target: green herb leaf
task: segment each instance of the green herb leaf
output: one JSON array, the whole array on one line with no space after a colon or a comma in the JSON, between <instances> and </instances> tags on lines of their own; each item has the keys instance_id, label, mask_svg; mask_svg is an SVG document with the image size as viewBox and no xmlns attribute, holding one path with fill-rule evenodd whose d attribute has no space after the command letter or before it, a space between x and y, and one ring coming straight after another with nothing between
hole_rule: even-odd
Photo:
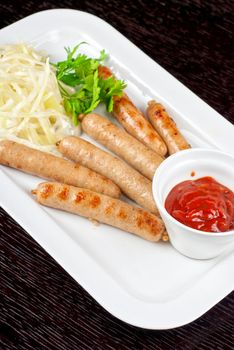
<instances>
[{"instance_id":1,"label":"green herb leaf","mask_svg":"<svg viewBox=\"0 0 234 350\"><path fill-rule=\"evenodd\" d=\"M65 48L67 55L67 59L52 65L56 67L56 74L60 90L64 100L64 107L66 111L72 118L74 125L78 125L79 121L78 119L80 114L86 114L92 112L101 102L105 103L108 112L112 112L113 108L113 96L121 96L122 92L126 85L123 81L117 80L113 77L109 77L108 79L104 80L98 76L98 66L103 63L107 56L104 49L100 53L99 58L91 58L78 52L81 45L88 43L82 42L72 49L70 48Z\"/></svg>"}]
</instances>

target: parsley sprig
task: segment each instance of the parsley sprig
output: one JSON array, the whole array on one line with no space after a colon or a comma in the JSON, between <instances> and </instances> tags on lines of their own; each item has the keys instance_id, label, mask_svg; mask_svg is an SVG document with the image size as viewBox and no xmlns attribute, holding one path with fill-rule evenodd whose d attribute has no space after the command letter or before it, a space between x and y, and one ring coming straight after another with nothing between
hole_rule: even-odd
<instances>
[{"instance_id":1,"label":"parsley sprig","mask_svg":"<svg viewBox=\"0 0 234 350\"><path fill-rule=\"evenodd\" d=\"M78 53L79 46L85 43L83 42L75 46L72 50L69 48L65 48L67 55L67 59L59 62L55 64L56 70L56 74L62 96L64 100L64 106L67 113L71 115L74 125L78 125L79 121L79 114L87 114L93 111L97 107L99 103L104 102L105 105L108 112L112 112L113 108L113 96L121 96L123 90L126 86L125 81L118 80L111 76L105 80L98 76L98 68L105 60L107 56L104 50L101 51L99 58L90 58L84 54Z\"/></svg>"}]
</instances>

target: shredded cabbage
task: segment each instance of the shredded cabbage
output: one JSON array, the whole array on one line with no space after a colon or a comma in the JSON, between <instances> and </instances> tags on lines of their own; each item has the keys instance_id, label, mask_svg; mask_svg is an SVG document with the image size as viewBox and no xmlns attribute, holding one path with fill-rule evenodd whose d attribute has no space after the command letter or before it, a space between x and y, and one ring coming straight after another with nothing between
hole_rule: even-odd
<instances>
[{"instance_id":1,"label":"shredded cabbage","mask_svg":"<svg viewBox=\"0 0 234 350\"><path fill-rule=\"evenodd\" d=\"M80 135L80 129L73 126L70 119L65 113L63 102L58 86L54 68L51 65L48 57L45 57L31 47L23 44L0 46L0 139L7 139L26 144L27 145L45 151L56 153L55 143L67 135Z\"/></svg>"}]
</instances>

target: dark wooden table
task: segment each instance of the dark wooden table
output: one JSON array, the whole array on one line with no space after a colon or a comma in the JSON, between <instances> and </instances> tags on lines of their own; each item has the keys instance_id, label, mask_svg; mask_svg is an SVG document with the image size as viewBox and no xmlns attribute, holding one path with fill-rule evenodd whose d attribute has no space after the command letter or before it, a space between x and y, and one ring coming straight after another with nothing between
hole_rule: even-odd
<instances>
[{"instance_id":1,"label":"dark wooden table","mask_svg":"<svg viewBox=\"0 0 234 350\"><path fill-rule=\"evenodd\" d=\"M149 331L130 326L114 318L99 305L3 210L0 210L1 270L1 294L0 305L1 333L0 348L5 350L10 349L28 349L35 350L54 349L58 350L77 349L202 349L223 350L234 349L234 292L228 296L212 309L195 322L181 328L167 331ZM151 1L149 5L143 0L129 2L103 0L99 3L95 1L79 1L63 0L59 2L55 1L24 1L0 2L0 28L33 13L47 8L68 7L89 12L106 20L127 37L230 121L234 123L233 108L233 91L234 63L231 59L233 25L233 1L212 0L208 1L169 0Z\"/></svg>"}]
</instances>

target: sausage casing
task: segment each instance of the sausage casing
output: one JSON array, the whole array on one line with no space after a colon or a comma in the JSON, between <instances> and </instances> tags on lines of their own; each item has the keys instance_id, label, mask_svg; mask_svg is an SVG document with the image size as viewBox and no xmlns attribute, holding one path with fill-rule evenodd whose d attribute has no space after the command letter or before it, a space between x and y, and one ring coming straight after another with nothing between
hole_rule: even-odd
<instances>
[{"instance_id":1,"label":"sausage casing","mask_svg":"<svg viewBox=\"0 0 234 350\"><path fill-rule=\"evenodd\" d=\"M61 140L58 146L59 151L66 157L87 167L109 178L116 183L127 196L143 207L152 212L158 213L153 197L151 187L151 181L146 178L126 163L118 158L104 151L90 143L80 138L72 136L68 136Z\"/></svg>"},{"instance_id":2,"label":"sausage casing","mask_svg":"<svg viewBox=\"0 0 234 350\"><path fill-rule=\"evenodd\" d=\"M0 164L6 165L37 176L47 179L52 179L67 184L90 189L116 198L120 196L120 188L110 180L103 176L87 168L64 159L26 146L9 140L4 140L0 142Z\"/></svg>"},{"instance_id":3,"label":"sausage casing","mask_svg":"<svg viewBox=\"0 0 234 350\"><path fill-rule=\"evenodd\" d=\"M162 220L147 211L135 207L120 200L116 199L88 190L58 183L50 183L46 182L38 185L37 189L31 192L37 195L37 200L40 204L69 212L85 217L119 228L123 230L137 235L149 241L158 241L161 237L165 229Z\"/></svg>"},{"instance_id":4,"label":"sausage casing","mask_svg":"<svg viewBox=\"0 0 234 350\"><path fill-rule=\"evenodd\" d=\"M94 139L100 143L119 156L132 166L142 174L148 178L152 180L153 177L156 170L159 165L164 159L156 153L151 150L143 144L120 128L115 125L105 118L99 115L95 114L89 114L85 116L82 122L82 127L85 132Z\"/></svg>"},{"instance_id":5,"label":"sausage casing","mask_svg":"<svg viewBox=\"0 0 234 350\"><path fill-rule=\"evenodd\" d=\"M167 145L169 153L170 155L179 151L187 149L191 147L183 136L178 129L174 121L168 114L163 106L155 101L151 101L148 103L147 114L149 119L154 127L164 140Z\"/></svg>"},{"instance_id":6,"label":"sausage casing","mask_svg":"<svg viewBox=\"0 0 234 350\"><path fill-rule=\"evenodd\" d=\"M141 111L136 107L127 95L124 92L123 95L119 97L117 96L114 97L113 114L120 124L124 127L127 132L144 144L149 148L162 156L163 156L167 153L167 149L166 145L160 136L145 117ZM99 66L99 76L105 79L113 75L110 69L104 66Z\"/></svg>"}]
</instances>

